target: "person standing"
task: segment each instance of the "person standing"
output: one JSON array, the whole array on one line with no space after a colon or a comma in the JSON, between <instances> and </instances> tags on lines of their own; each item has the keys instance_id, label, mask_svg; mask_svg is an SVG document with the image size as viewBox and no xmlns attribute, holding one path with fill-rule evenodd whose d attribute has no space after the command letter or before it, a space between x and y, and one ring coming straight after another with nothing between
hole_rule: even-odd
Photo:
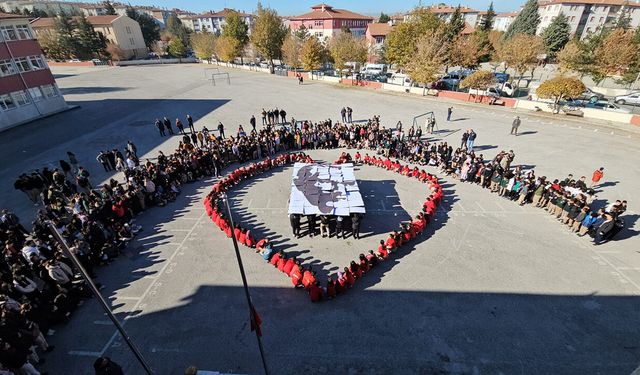
<instances>
[{"instance_id":1,"label":"person standing","mask_svg":"<svg viewBox=\"0 0 640 375\"><path fill-rule=\"evenodd\" d=\"M341 116L341 119L343 123L345 123L347 122L346 113L347 112L345 107L343 107L340 112Z\"/></svg>"},{"instance_id":2,"label":"person standing","mask_svg":"<svg viewBox=\"0 0 640 375\"><path fill-rule=\"evenodd\" d=\"M164 122L163 120L164 127L168 130L171 135L175 134L172 128L171 121L166 117L164 117Z\"/></svg>"},{"instance_id":3,"label":"person standing","mask_svg":"<svg viewBox=\"0 0 640 375\"><path fill-rule=\"evenodd\" d=\"M451 121L452 111L453 107L448 107L447 112L447 121Z\"/></svg>"},{"instance_id":4,"label":"person standing","mask_svg":"<svg viewBox=\"0 0 640 375\"><path fill-rule=\"evenodd\" d=\"M112 171L111 170L110 165L106 155L104 151L99 151L101 152L97 155L96 160L100 163L101 163L106 172Z\"/></svg>"},{"instance_id":5,"label":"person standing","mask_svg":"<svg viewBox=\"0 0 640 375\"><path fill-rule=\"evenodd\" d=\"M461 143L461 148L464 148L467 144L468 139L469 135L469 133L470 132L466 131L462 134Z\"/></svg>"},{"instance_id":6,"label":"person standing","mask_svg":"<svg viewBox=\"0 0 640 375\"><path fill-rule=\"evenodd\" d=\"M129 140L127 143L127 147L126 145L127 150L137 158L138 158L137 153L137 148L133 142Z\"/></svg>"},{"instance_id":7,"label":"person standing","mask_svg":"<svg viewBox=\"0 0 640 375\"><path fill-rule=\"evenodd\" d=\"M193 120L190 114L187 114L186 117L190 131L192 134L196 133L196 131L194 125Z\"/></svg>"},{"instance_id":8,"label":"person standing","mask_svg":"<svg viewBox=\"0 0 640 375\"><path fill-rule=\"evenodd\" d=\"M283 124L286 123L286 116L287 114L285 110L281 108L280 113L281 120Z\"/></svg>"},{"instance_id":9,"label":"person standing","mask_svg":"<svg viewBox=\"0 0 640 375\"><path fill-rule=\"evenodd\" d=\"M165 134L165 130L163 122L156 118L155 125L159 131L159 132L162 138L163 137L167 134Z\"/></svg>"},{"instance_id":10,"label":"person standing","mask_svg":"<svg viewBox=\"0 0 640 375\"><path fill-rule=\"evenodd\" d=\"M262 119L262 125L265 126L267 125L267 111L263 108L261 113Z\"/></svg>"},{"instance_id":11,"label":"person standing","mask_svg":"<svg viewBox=\"0 0 640 375\"><path fill-rule=\"evenodd\" d=\"M521 124L521 120L519 116L516 116L516 117L513 122L512 125L510 134L513 135L517 136L518 134L518 129Z\"/></svg>"},{"instance_id":12,"label":"person standing","mask_svg":"<svg viewBox=\"0 0 640 375\"><path fill-rule=\"evenodd\" d=\"M467 148L468 152L473 152L474 143L477 136L477 134L472 130L474 129L469 129L467 143Z\"/></svg>"},{"instance_id":13,"label":"person standing","mask_svg":"<svg viewBox=\"0 0 640 375\"><path fill-rule=\"evenodd\" d=\"M69 151L67 153L69 161L69 164L70 162L72 168L72 172L75 173L78 171L78 162L76 157L75 154Z\"/></svg>"},{"instance_id":14,"label":"person standing","mask_svg":"<svg viewBox=\"0 0 640 375\"><path fill-rule=\"evenodd\" d=\"M592 188L596 187L601 179L603 178L604 174L604 167L601 167L593 172L591 184L590 188L591 187Z\"/></svg>"},{"instance_id":15,"label":"person standing","mask_svg":"<svg viewBox=\"0 0 640 375\"><path fill-rule=\"evenodd\" d=\"M252 128L252 131L255 132L256 130L256 119L254 115L252 115L250 120L250 124Z\"/></svg>"},{"instance_id":16,"label":"person standing","mask_svg":"<svg viewBox=\"0 0 640 375\"><path fill-rule=\"evenodd\" d=\"M293 235L297 238L301 237L300 236L300 215L294 213L289 215L291 227L292 227Z\"/></svg>"},{"instance_id":17,"label":"person standing","mask_svg":"<svg viewBox=\"0 0 640 375\"><path fill-rule=\"evenodd\" d=\"M221 122L220 121L217 127L217 128L219 132L220 137L224 139L225 138L224 127L223 123Z\"/></svg>"},{"instance_id":18,"label":"person standing","mask_svg":"<svg viewBox=\"0 0 640 375\"><path fill-rule=\"evenodd\" d=\"M360 214L356 213L354 213L351 220L352 222L352 234L355 240L356 239L360 239L360 222L361 218Z\"/></svg>"},{"instance_id":19,"label":"person standing","mask_svg":"<svg viewBox=\"0 0 640 375\"><path fill-rule=\"evenodd\" d=\"M179 118L176 118L176 126L178 129L179 133L185 135L184 128L183 124Z\"/></svg>"},{"instance_id":20,"label":"person standing","mask_svg":"<svg viewBox=\"0 0 640 375\"><path fill-rule=\"evenodd\" d=\"M349 123L352 123L352 115L353 111L351 107L347 107L347 119Z\"/></svg>"}]
</instances>

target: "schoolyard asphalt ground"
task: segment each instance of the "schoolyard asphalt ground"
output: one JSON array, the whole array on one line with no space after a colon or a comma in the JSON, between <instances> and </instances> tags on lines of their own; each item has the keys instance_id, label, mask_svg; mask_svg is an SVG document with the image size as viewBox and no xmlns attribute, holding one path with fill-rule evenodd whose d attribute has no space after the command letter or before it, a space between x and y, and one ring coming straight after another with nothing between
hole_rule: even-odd
<instances>
[{"instance_id":1,"label":"schoolyard asphalt ground","mask_svg":"<svg viewBox=\"0 0 640 375\"><path fill-rule=\"evenodd\" d=\"M473 128L478 134L476 144L487 159L510 148L517 154L514 162L553 178L587 175L599 166L605 166L605 183L598 196L605 200L628 199L630 208L625 217L628 227L617 240L598 247L572 233L541 210L507 201L475 186L444 178L446 199L422 239L370 273L354 289L332 301L315 304L252 251L241 249L255 307L263 318L263 340L270 373L429 374L630 374L640 363L640 329L638 323L640 284L637 196L640 159L637 134L582 121L532 116L522 112L521 137L508 135L514 111L385 94L312 82L299 86L296 80L230 69L231 85L212 86L199 65L96 69L55 68L56 79L68 102L81 108L1 133L0 206L12 209L28 223L35 209L23 194L12 189L14 178L21 172L53 164L71 149L96 183L110 177L94 159L100 149L123 147L131 139L142 154L154 158L159 150L171 153L180 137L160 138L153 124L155 117L183 118L189 112L196 120L196 128L214 129L221 120L230 134L264 108L280 107L299 120L337 119L342 106L351 106L358 121L379 114L387 128L400 120L408 127L414 116L434 110L440 130L435 138L459 145L461 129ZM99 270L99 281L106 286L103 293L157 374L179 374L188 366L231 373L256 374L263 372L254 335L250 330L242 285L231 244L205 216L201 201L213 183L212 179L185 186L178 200L162 208L153 208L137 217L144 230L115 263ZM360 240L292 238L286 214L291 168L283 168L246 182L230 194L237 220L276 240L276 248L294 252L324 277L371 248L402 220L416 213L425 195L425 185L364 165L355 171L368 208ZM43 367L51 374L91 374L94 357L105 354L121 364L128 375L144 373L94 299L88 301L49 339L56 347ZM316 159L333 162L340 150L309 152ZM444 121L447 106L454 105L453 122Z\"/></svg>"}]
</instances>

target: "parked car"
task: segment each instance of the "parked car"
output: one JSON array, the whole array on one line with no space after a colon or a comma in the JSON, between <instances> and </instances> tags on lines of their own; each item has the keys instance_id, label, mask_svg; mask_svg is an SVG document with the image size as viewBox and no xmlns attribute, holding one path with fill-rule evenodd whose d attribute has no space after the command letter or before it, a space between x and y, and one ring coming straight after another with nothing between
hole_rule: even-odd
<instances>
[{"instance_id":1,"label":"parked car","mask_svg":"<svg viewBox=\"0 0 640 375\"><path fill-rule=\"evenodd\" d=\"M467 70L457 71L448 73L442 77L439 81L444 83L449 89L453 89L459 86L460 82L465 78L474 72Z\"/></svg>"},{"instance_id":2,"label":"parked car","mask_svg":"<svg viewBox=\"0 0 640 375\"><path fill-rule=\"evenodd\" d=\"M409 88L412 84L412 80L408 75L401 73L395 73L390 77L391 78L387 81L392 84L404 86L409 86Z\"/></svg>"},{"instance_id":3,"label":"parked car","mask_svg":"<svg viewBox=\"0 0 640 375\"><path fill-rule=\"evenodd\" d=\"M600 93L595 92L588 88L586 88L586 90L578 97L574 99L585 100L586 100L594 103L604 99L604 95Z\"/></svg>"},{"instance_id":4,"label":"parked car","mask_svg":"<svg viewBox=\"0 0 640 375\"><path fill-rule=\"evenodd\" d=\"M584 103L584 107L586 108L590 108L599 109L612 112L623 113L631 113L631 109L623 108L613 103L610 103L606 101L599 101L597 102L588 102Z\"/></svg>"},{"instance_id":5,"label":"parked car","mask_svg":"<svg viewBox=\"0 0 640 375\"><path fill-rule=\"evenodd\" d=\"M614 102L620 105L626 105L624 104L635 105L640 105L640 92L634 92L624 95L617 96L614 98Z\"/></svg>"},{"instance_id":6,"label":"parked car","mask_svg":"<svg viewBox=\"0 0 640 375\"><path fill-rule=\"evenodd\" d=\"M82 61L76 58L72 58L74 59L69 59L68 62L70 62L77 63Z\"/></svg>"},{"instance_id":7,"label":"parked car","mask_svg":"<svg viewBox=\"0 0 640 375\"><path fill-rule=\"evenodd\" d=\"M478 95L488 97L497 98L501 97L501 93L499 89L495 87L490 87L486 90L470 89L468 94L474 95Z\"/></svg>"}]
</instances>

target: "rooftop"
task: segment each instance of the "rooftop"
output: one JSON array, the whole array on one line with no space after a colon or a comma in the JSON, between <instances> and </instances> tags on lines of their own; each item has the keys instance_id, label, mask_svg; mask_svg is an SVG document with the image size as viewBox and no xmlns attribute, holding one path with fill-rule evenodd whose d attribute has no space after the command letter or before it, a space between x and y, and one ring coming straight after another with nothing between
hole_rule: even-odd
<instances>
[{"instance_id":1,"label":"rooftop","mask_svg":"<svg viewBox=\"0 0 640 375\"><path fill-rule=\"evenodd\" d=\"M621 6L640 7L640 3L636 1L622 0L540 0L538 4L541 6L560 4L567 4L596 5L600 5Z\"/></svg>"},{"instance_id":2,"label":"rooftop","mask_svg":"<svg viewBox=\"0 0 640 375\"><path fill-rule=\"evenodd\" d=\"M435 5L428 8L432 13L437 14L446 14L456 12L454 11L458 8L452 6L439 4L441 5ZM460 8L460 12L464 14L467 13L480 13L479 11L465 6L461 6Z\"/></svg>"},{"instance_id":3,"label":"rooftop","mask_svg":"<svg viewBox=\"0 0 640 375\"><path fill-rule=\"evenodd\" d=\"M22 15L18 15L9 13L4 13L0 12L0 19L4 19L21 18L29 18L27 17Z\"/></svg>"},{"instance_id":4,"label":"rooftop","mask_svg":"<svg viewBox=\"0 0 640 375\"><path fill-rule=\"evenodd\" d=\"M348 19L369 20L373 20L373 17L366 16L346 10L342 9L336 9L329 5L323 3L311 7L312 11L301 15L297 16L290 17L291 20L315 20L338 19Z\"/></svg>"},{"instance_id":5,"label":"rooftop","mask_svg":"<svg viewBox=\"0 0 640 375\"><path fill-rule=\"evenodd\" d=\"M93 25L108 25L112 23L116 19L123 16L119 15L103 15L101 16L86 16L87 20ZM55 24L55 17L42 17L31 21L31 26L35 28L41 27L53 27ZM73 17L76 19L79 17Z\"/></svg>"},{"instance_id":6,"label":"rooftop","mask_svg":"<svg viewBox=\"0 0 640 375\"><path fill-rule=\"evenodd\" d=\"M242 17L249 17L253 16L252 14L243 12L228 8L224 8L224 9L218 12L216 12L210 11L205 13L193 15L191 18L195 19L200 18L225 18L232 12L236 12Z\"/></svg>"},{"instance_id":7,"label":"rooftop","mask_svg":"<svg viewBox=\"0 0 640 375\"><path fill-rule=\"evenodd\" d=\"M368 26L368 31L370 35L375 36L384 36L388 35L391 31L392 30L392 26L387 23L370 23Z\"/></svg>"}]
</instances>

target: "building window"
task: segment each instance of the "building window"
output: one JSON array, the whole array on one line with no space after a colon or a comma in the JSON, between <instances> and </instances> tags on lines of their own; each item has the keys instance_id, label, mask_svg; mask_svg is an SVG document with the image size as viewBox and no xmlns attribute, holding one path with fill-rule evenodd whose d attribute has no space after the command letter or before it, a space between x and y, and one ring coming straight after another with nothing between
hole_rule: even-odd
<instances>
[{"instance_id":1,"label":"building window","mask_svg":"<svg viewBox=\"0 0 640 375\"><path fill-rule=\"evenodd\" d=\"M21 106L25 105L29 103L29 99L25 91L19 91L11 93L11 95L15 102L17 106Z\"/></svg>"},{"instance_id":2,"label":"building window","mask_svg":"<svg viewBox=\"0 0 640 375\"><path fill-rule=\"evenodd\" d=\"M322 20L317 20L315 21L314 22L314 26L317 27L323 27L324 23Z\"/></svg>"},{"instance_id":3,"label":"building window","mask_svg":"<svg viewBox=\"0 0 640 375\"><path fill-rule=\"evenodd\" d=\"M37 102L42 100L43 99L43 95L39 87L35 87L33 88L29 88L28 90L31 97L34 102Z\"/></svg>"},{"instance_id":4,"label":"building window","mask_svg":"<svg viewBox=\"0 0 640 375\"><path fill-rule=\"evenodd\" d=\"M33 39L33 37L31 31L27 25L17 25L16 27L17 33L20 39Z\"/></svg>"},{"instance_id":5,"label":"building window","mask_svg":"<svg viewBox=\"0 0 640 375\"><path fill-rule=\"evenodd\" d=\"M135 45L135 42L133 38L130 38L129 41L130 41L130 45L133 45L131 46Z\"/></svg>"},{"instance_id":6,"label":"building window","mask_svg":"<svg viewBox=\"0 0 640 375\"><path fill-rule=\"evenodd\" d=\"M6 76L14 74L17 74L17 71L11 60L0 60L0 76Z\"/></svg>"},{"instance_id":7,"label":"building window","mask_svg":"<svg viewBox=\"0 0 640 375\"><path fill-rule=\"evenodd\" d=\"M315 34L315 38L316 37L319 39L323 37L323 33L321 32L315 32L314 36Z\"/></svg>"},{"instance_id":8,"label":"building window","mask_svg":"<svg viewBox=\"0 0 640 375\"><path fill-rule=\"evenodd\" d=\"M595 18L595 17L592 16L590 19L590 22L594 22Z\"/></svg>"},{"instance_id":9,"label":"building window","mask_svg":"<svg viewBox=\"0 0 640 375\"><path fill-rule=\"evenodd\" d=\"M131 30L129 26L126 26L126 30L127 34L131 34Z\"/></svg>"},{"instance_id":10,"label":"building window","mask_svg":"<svg viewBox=\"0 0 640 375\"><path fill-rule=\"evenodd\" d=\"M37 70L44 69L46 68L46 64L45 64L43 59L39 56L30 56L28 58L31 65L32 69Z\"/></svg>"},{"instance_id":11,"label":"building window","mask_svg":"<svg viewBox=\"0 0 640 375\"><path fill-rule=\"evenodd\" d=\"M22 72L26 72L31 70L31 67L27 59L27 58L22 57L24 58L19 58L15 59L16 66L17 66L19 71Z\"/></svg>"},{"instance_id":12,"label":"building window","mask_svg":"<svg viewBox=\"0 0 640 375\"><path fill-rule=\"evenodd\" d=\"M384 39L386 39L382 36L376 36L375 39L377 44L381 44L384 43Z\"/></svg>"},{"instance_id":13,"label":"building window","mask_svg":"<svg viewBox=\"0 0 640 375\"><path fill-rule=\"evenodd\" d=\"M0 95L0 109L5 110L9 110L17 107L14 101L10 95Z\"/></svg>"},{"instance_id":14,"label":"building window","mask_svg":"<svg viewBox=\"0 0 640 375\"><path fill-rule=\"evenodd\" d=\"M602 23L604 19L604 17L600 17L599 22Z\"/></svg>"},{"instance_id":15,"label":"building window","mask_svg":"<svg viewBox=\"0 0 640 375\"><path fill-rule=\"evenodd\" d=\"M58 93L54 85L45 85L41 87L42 92L46 98L48 98L53 97L58 95Z\"/></svg>"},{"instance_id":16,"label":"building window","mask_svg":"<svg viewBox=\"0 0 640 375\"><path fill-rule=\"evenodd\" d=\"M574 22L576 18L575 16L572 16L570 22Z\"/></svg>"},{"instance_id":17,"label":"building window","mask_svg":"<svg viewBox=\"0 0 640 375\"><path fill-rule=\"evenodd\" d=\"M18 36L13 26L9 25L11 26L4 26L0 27L0 31L2 35L5 40L18 40Z\"/></svg>"}]
</instances>

